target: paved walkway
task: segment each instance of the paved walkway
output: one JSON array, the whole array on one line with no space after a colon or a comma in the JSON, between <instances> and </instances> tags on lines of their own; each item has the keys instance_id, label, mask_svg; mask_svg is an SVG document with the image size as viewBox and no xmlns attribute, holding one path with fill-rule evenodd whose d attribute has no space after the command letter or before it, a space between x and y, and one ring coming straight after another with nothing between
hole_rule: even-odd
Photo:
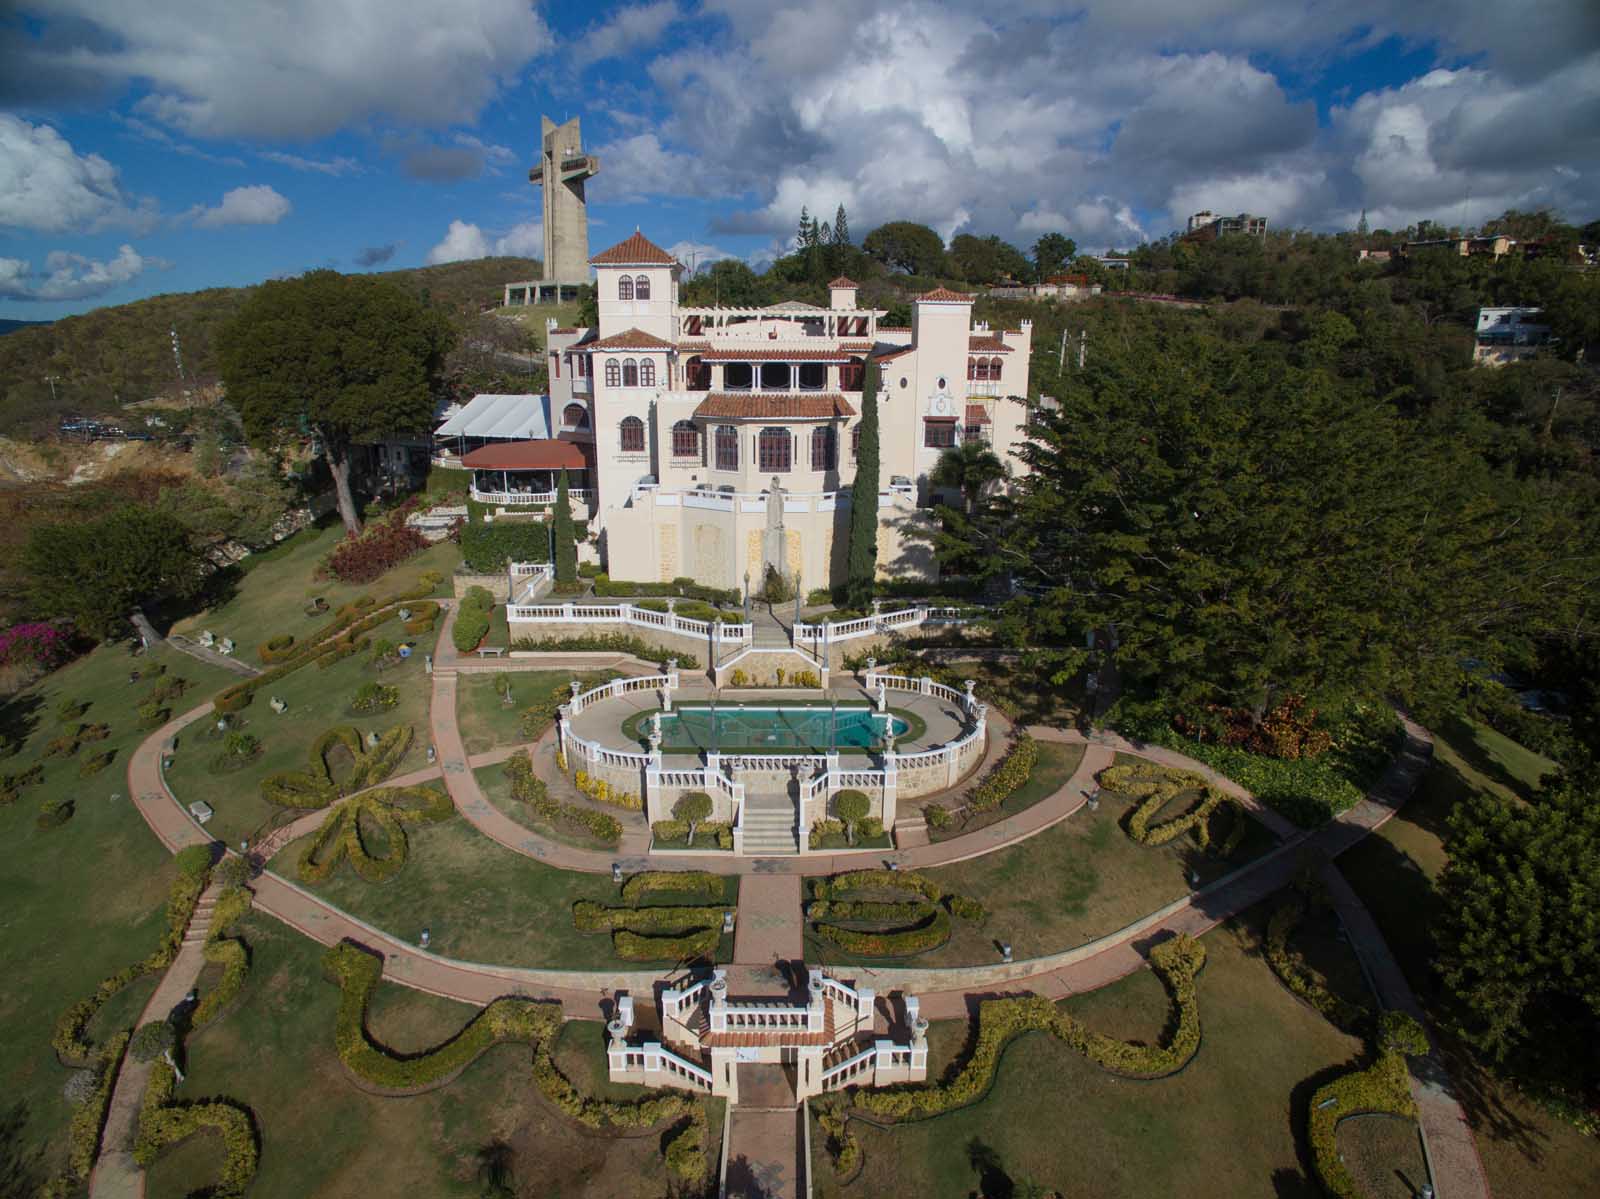
<instances>
[{"instance_id":1,"label":"paved walkway","mask_svg":"<svg viewBox=\"0 0 1600 1199\"><path fill-rule=\"evenodd\" d=\"M145 1192L143 1167L136 1163L131 1152L140 1109L153 1065L125 1056L113 1088L102 1139L103 1150L91 1174L89 1186L90 1199L141 1199ZM151 1022L164 1020L195 986L205 963L202 950L210 927L210 915L221 886L213 883L201 896L182 945L141 1014L135 1028Z\"/></svg>"}]
</instances>

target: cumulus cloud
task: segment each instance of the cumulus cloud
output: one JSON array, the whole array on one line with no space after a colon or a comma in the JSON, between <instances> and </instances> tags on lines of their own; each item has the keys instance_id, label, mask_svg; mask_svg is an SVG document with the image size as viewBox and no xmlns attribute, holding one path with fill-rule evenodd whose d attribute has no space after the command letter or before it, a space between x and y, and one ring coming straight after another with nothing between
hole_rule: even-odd
<instances>
[{"instance_id":1,"label":"cumulus cloud","mask_svg":"<svg viewBox=\"0 0 1600 1199\"><path fill-rule=\"evenodd\" d=\"M355 264L366 269L386 263L392 259L397 249L396 244L390 243L386 245L366 247L357 252L354 258Z\"/></svg>"},{"instance_id":2,"label":"cumulus cloud","mask_svg":"<svg viewBox=\"0 0 1600 1199\"><path fill-rule=\"evenodd\" d=\"M479 154L485 162L497 167L505 165L515 161L517 155L509 148L501 145L485 142L475 136L458 131L452 138L457 145L473 150Z\"/></svg>"},{"instance_id":3,"label":"cumulus cloud","mask_svg":"<svg viewBox=\"0 0 1600 1199\"><path fill-rule=\"evenodd\" d=\"M77 155L70 143L48 124L35 125L12 115L0 113L0 225L52 233L90 230L118 224L146 228L154 222L154 210L149 201L133 204L121 189L117 168L98 154Z\"/></svg>"},{"instance_id":4,"label":"cumulus cloud","mask_svg":"<svg viewBox=\"0 0 1600 1199\"><path fill-rule=\"evenodd\" d=\"M427 181L453 181L474 178L482 173L484 166L484 155L472 147L427 145L418 147L405 153L400 168L412 178Z\"/></svg>"},{"instance_id":5,"label":"cumulus cloud","mask_svg":"<svg viewBox=\"0 0 1600 1199\"><path fill-rule=\"evenodd\" d=\"M329 160L318 160L280 151L260 151L257 156L262 159L301 172L318 173L334 177L361 173L363 169L355 159L343 156L337 156Z\"/></svg>"},{"instance_id":6,"label":"cumulus cloud","mask_svg":"<svg viewBox=\"0 0 1600 1199\"><path fill-rule=\"evenodd\" d=\"M213 207L198 205L183 215L200 228L218 228L236 225L275 225L293 210L290 201L268 185L261 184L232 189L225 193L220 203Z\"/></svg>"},{"instance_id":7,"label":"cumulus cloud","mask_svg":"<svg viewBox=\"0 0 1600 1199\"><path fill-rule=\"evenodd\" d=\"M159 258L142 256L131 245L123 244L115 257L108 261L95 260L79 254L55 250L46 256L44 273L35 273L27 260L0 257L0 298L35 302L79 300L99 296L138 277L147 269L168 269L171 264Z\"/></svg>"},{"instance_id":8,"label":"cumulus cloud","mask_svg":"<svg viewBox=\"0 0 1600 1199\"><path fill-rule=\"evenodd\" d=\"M602 60L621 56L655 43L670 25L679 20L682 14L674 0L655 2L623 9L617 12L607 21L595 27L580 38L570 52L569 59L575 65L582 66Z\"/></svg>"},{"instance_id":9,"label":"cumulus cloud","mask_svg":"<svg viewBox=\"0 0 1600 1199\"><path fill-rule=\"evenodd\" d=\"M491 237L475 224L452 219L444 238L428 252L424 262L430 265L495 256L541 257L543 252L543 231L541 222L531 221L517 224L501 236Z\"/></svg>"},{"instance_id":10,"label":"cumulus cloud","mask_svg":"<svg viewBox=\"0 0 1600 1199\"><path fill-rule=\"evenodd\" d=\"M471 120L530 59L551 46L549 30L528 0L458 0L446 6L431 0L280 0L273 4L217 4L203 0L30 0L28 7L44 27L41 37L9 37L5 44L7 74L45 87L56 72L67 71L114 86L137 80L150 90L138 105L140 115L195 137L313 138L374 119L436 128Z\"/></svg>"}]
</instances>

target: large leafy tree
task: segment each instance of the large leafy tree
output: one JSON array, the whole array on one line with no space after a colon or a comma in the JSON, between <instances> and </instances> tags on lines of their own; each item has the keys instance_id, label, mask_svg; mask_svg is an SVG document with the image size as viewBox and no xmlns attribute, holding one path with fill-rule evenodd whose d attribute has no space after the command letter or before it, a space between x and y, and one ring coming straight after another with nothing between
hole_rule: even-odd
<instances>
[{"instance_id":1,"label":"large leafy tree","mask_svg":"<svg viewBox=\"0 0 1600 1199\"><path fill-rule=\"evenodd\" d=\"M1540 1074L1566 1074L1568 1065L1593 1062L1593 1048L1600 1033L1600 893L1600 789L1591 773L1587 778L1555 777L1528 803L1485 792L1476 793L1452 814L1448 865L1441 879L1441 920L1435 931L1439 953L1436 965L1453 1001L1455 1029L1469 1042L1496 1059L1532 1054Z\"/></svg>"},{"instance_id":2,"label":"large leafy tree","mask_svg":"<svg viewBox=\"0 0 1600 1199\"><path fill-rule=\"evenodd\" d=\"M950 264L964 280L974 283L992 283L1005 279L1028 280L1034 273L1027 258L1015 247L995 236L981 238L970 234L960 234L952 239L948 255Z\"/></svg>"},{"instance_id":3,"label":"large leafy tree","mask_svg":"<svg viewBox=\"0 0 1600 1199\"><path fill-rule=\"evenodd\" d=\"M240 411L248 435L259 445L273 445L285 437L309 431L318 437L334 482L340 515L352 535L362 530L350 484L351 448L389 434L426 430L434 414L443 363L455 337L445 318L396 286L367 278L320 269L294 279L268 282L257 289L221 334L220 359L229 401Z\"/></svg>"},{"instance_id":4,"label":"large leafy tree","mask_svg":"<svg viewBox=\"0 0 1600 1199\"><path fill-rule=\"evenodd\" d=\"M202 558L184 524L170 513L135 503L95 520L40 526L32 530L23 553L24 568L30 580L29 599L37 616L68 616L84 631L98 638L109 637L144 603L164 597L190 598L202 584Z\"/></svg>"},{"instance_id":5,"label":"large leafy tree","mask_svg":"<svg viewBox=\"0 0 1600 1199\"><path fill-rule=\"evenodd\" d=\"M988 445L980 441L967 441L944 452L927 478L932 487L960 495L959 505L939 504L936 510L938 522L929 533L943 574L982 579L1005 573L1006 561L1004 550L1011 508L1009 498L995 488L1006 476L1005 466Z\"/></svg>"},{"instance_id":6,"label":"large leafy tree","mask_svg":"<svg viewBox=\"0 0 1600 1199\"><path fill-rule=\"evenodd\" d=\"M880 447L878 390L880 385L880 368L875 360L867 364L860 400L861 406L860 435L856 458L856 473L852 488L846 578L848 602L852 607L863 608L871 603L875 585L877 561L878 497L880 486Z\"/></svg>"},{"instance_id":7,"label":"large leafy tree","mask_svg":"<svg viewBox=\"0 0 1600 1199\"><path fill-rule=\"evenodd\" d=\"M943 273L946 265L944 243L936 231L927 226L907 221L896 221L881 226L868 233L861 245L867 254L893 269L915 275L938 275Z\"/></svg>"},{"instance_id":8,"label":"large leafy tree","mask_svg":"<svg viewBox=\"0 0 1600 1199\"><path fill-rule=\"evenodd\" d=\"M1041 413L1022 452L1031 467L1005 552L1012 572L1044 597L1036 606L1041 635L1115 622L1121 642L1117 661L1125 679L1196 716L1213 704L1246 709L1259 718L1290 693L1310 696L1315 704L1387 692L1439 695L1457 678L1461 658L1502 661L1515 640L1565 620L1594 564L1592 541L1561 500L1492 471L1451 422L1412 422L1340 377L1331 365L1349 331L1328 321L1295 360L1276 344L1234 345L1193 326L1174 325L1106 341L1086 370L1061 378L1059 411Z\"/></svg>"},{"instance_id":9,"label":"large leafy tree","mask_svg":"<svg viewBox=\"0 0 1600 1199\"><path fill-rule=\"evenodd\" d=\"M1075 256L1077 248L1075 241L1060 233L1052 232L1040 235L1032 248L1035 268L1041 279L1060 273Z\"/></svg>"}]
</instances>

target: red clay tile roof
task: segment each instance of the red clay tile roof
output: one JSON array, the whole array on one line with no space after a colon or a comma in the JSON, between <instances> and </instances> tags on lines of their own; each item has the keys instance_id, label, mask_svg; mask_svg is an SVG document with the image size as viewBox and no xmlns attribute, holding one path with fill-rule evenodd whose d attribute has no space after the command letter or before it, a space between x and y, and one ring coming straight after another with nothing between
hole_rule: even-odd
<instances>
[{"instance_id":1,"label":"red clay tile roof","mask_svg":"<svg viewBox=\"0 0 1600 1199\"><path fill-rule=\"evenodd\" d=\"M966 404L965 409L965 423L969 425L987 424L992 423L986 407L981 404Z\"/></svg>"},{"instance_id":2,"label":"red clay tile roof","mask_svg":"<svg viewBox=\"0 0 1600 1199\"><path fill-rule=\"evenodd\" d=\"M544 439L489 445L470 452L462 458L462 466L469 469L528 470L587 469L590 464L584 446L574 442Z\"/></svg>"},{"instance_id":3,"label":"red clay tile roof","mask_svg":"<svg viewBox=\"0 0 1600 1199\"><path fill-rule=\"evenodd\" d=\"M654 336L637 328L631 328L623 332L588 344L587 350L669 350L675 348L672 343Z\"/></svg>"},{"instance_id":4,"label":"red clay tile roof","mask_svg":"<svg viewBox=\"0 0 1600 1199\"><path fill-rule=\"evenodd\" d=\"M839 346L840 350L850 352L864 352L869 351L874 348L874 343L867 341L842 341Z\"/></svg>"},{"instance_id":5,"label":"red clay tile roof","mask_svg":"<svg viewBox=\"0 0 1600 1199\"><path fill-rule=\"evenodd\" d=\"M914 346L894 347L886 352L873 354L877 361L882 362L887 362L914 351Z\"/></svg>"},{"instance_id":6,"label":"red clay tile roof","mask_svg":"<svg viewBox=\"0 0 1600 1199\"><path fill-rule=\"evenodd\" d=\"M830 282L827 286L831 289L836 288L848 288L857 289L859 285L847 277L841 275Z\"/></svg>"},{"instance_id":7,"label":"red clay tile roof","mask_svg":"<svg viewBox=\"0 0 1600 1199\"><path fill-rule=\"evenodd\" d=\"M976 297L969 294L959 293L942 287L915 297L914 302L955 302L972 303Z\"/></svg>"},{"instance_id":8,"label":"red clay tile roof","mask_svg":"<svg viewBox=\"0 0 1600 1199\"><path fill-rule=\"evenodd\" d=\"M763 419L797 419L822 420L855 416L857 411L839 394L779 393L712 393L692 413L695 418Z\"/></svg>"},{"instance_id":9,"label":"red clay tile roof","mask_svg":"<svg viewBox=\"0 0 1600 1199\"><path fill-rule=\"evenodd\" d=\"M652 243L637 230L633 235L614 246L591 257L589 263L595 265L673 265L677 262L669 253Z\"/></svg>"},{"instance_id":10,"label":"red clay tile roof","mask_svg":"<svg viewBox=\"0 0 1600 1199\"><path fill-rule=\"evenodd\" d=\"M750 349L712 348L701 352L702 359L708 361L769 361L848 362L849 356L841 350L763 348Z\"/></svg>"},{"instance_id":11,"label":"red clay tile roof","mask_svg":"<svg viewBox=\"0 0 1600 1199\"><path fill-rule=\"evenodd\" d=\"M1013 348L1004 343L1000 338L989 336L969 336L969 352L1011 352Z\"/></svg>"},{"instance_id":12,"label":"red clay tile roof","mask_svg":"<svg viewBox=\"0 0 1600 1199\"><path fill-rule=\"evenodd\" d=\"M569 335L579 333L582 329L579 327L556 327L548 330L548 333L556 335Z\"/></svg>"},{"instance_id":13,"label":"red clay tile roof","mask_svg":"<svg viewBox=\"0 0 1600 1199\"><path fill-rule=\"evenodd\" d=\"M710 351L713 347L709 342L701 341L683 341L676 344L677 351L686 354L696 354Z\"/></svg>"}]
</instances>

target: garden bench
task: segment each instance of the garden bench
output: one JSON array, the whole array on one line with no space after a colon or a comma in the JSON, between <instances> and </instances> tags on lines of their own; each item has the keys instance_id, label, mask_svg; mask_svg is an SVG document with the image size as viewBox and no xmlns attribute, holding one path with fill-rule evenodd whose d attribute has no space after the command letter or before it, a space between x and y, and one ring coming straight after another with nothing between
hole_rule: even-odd
<instances>
[{"instance_id":1,"label":"garden bench","mask_svg":"<svg viewBox=\"0 0 1600 1199\"><path fill-rule=\"evenodd\" d=\"M502 657L505 651L503 647L481 647L476 651L480 657L485 656L493 656L497 658Z\"/></svg>"}]
</instances>

